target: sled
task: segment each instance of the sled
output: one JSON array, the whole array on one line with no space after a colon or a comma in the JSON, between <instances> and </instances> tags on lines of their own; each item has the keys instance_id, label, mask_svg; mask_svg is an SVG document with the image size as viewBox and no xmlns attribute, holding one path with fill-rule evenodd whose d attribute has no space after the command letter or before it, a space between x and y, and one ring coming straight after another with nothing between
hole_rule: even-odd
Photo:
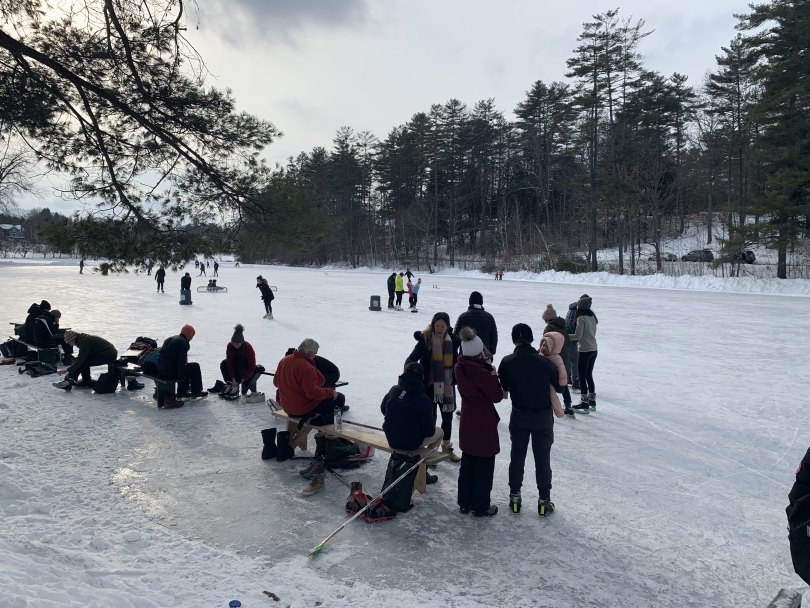
<instances>
[{"instance_id":1,"label":"sled","mask_svg":"<svg viewBox=\"0 0 810 608\"><path fill-rule=\"evenodd\" d=\"M206 286L201 286L197 288L197 293L211 292L209 293L223 292L227 293L227 287L222 286L212 287L210 288Z\"/></svg>"}]
</instances>

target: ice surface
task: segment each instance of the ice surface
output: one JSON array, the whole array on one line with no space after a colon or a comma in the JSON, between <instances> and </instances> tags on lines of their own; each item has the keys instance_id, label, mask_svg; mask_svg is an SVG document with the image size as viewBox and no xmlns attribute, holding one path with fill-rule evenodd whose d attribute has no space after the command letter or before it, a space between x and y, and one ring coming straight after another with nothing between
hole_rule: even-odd
<instances>
[{"instance_id":1,"label":"ice surface","mask_svg":"<svg viewBox=\"0 0 810 608\"><path fill-rule=\"evenodd\" d=\"M456 513L456 465L442 463L436 471L440 479L409 513L385 524L352 523L312 562L304 555L344 520L345 485L328 475L326 493L300 498L302 461L261 462L261 429L275 424L266 405L208 399L173 411L157 411L150 390L103 396L77 390L67 394L51 387L52 378L19 377L14 366L0 370L0 606L218 606L238 597L246 608L269 605L263 589L281 596L280 606L577 606L765 606L780 587L801 587L790 564L784 509L795 468L810 443L806 394L810 372L807 353L810 324L805 297L636 289L423 275L419 313L367 311L369 295L385 295L385 274L222 265L220 281L228 294L193 293L194 306L179 306L179 274L168 273L166 294L155 294L152 277L79 275L76 266L3 263L0 324L23 319L29 303L46 298L63 313L63 325L107 337L122 350L139 334L162 340L188 322L197 327L190 358L201 363L206 386L212 385L234 325L240 321L262 364L272 369L287 348L313 336L351 384L343 389L352 408L346 418L379 426L379 404L414 344L413 331L425 327L433 311L446 310L453 320L465 309L470 290L480 290L502 333L496 360L508 353L509 327L520 320L541 331L540 313L550 301L560 313L585 290L592 296L600 322L596 376L599 412L557 422L552 457L556 514L544 521L535 515L532 458L528 458L523 514L507 514L508 404L499 405L501 446L492 498L502 512L486 522ZM383 481L385 458L379 455L373 462L344 476L375 492ZM277 287L273 321L260 319L264 311L254 279L259 272ZM262 379L259 389L271 393L271 382Z\"/></svg>"}]
</instances>

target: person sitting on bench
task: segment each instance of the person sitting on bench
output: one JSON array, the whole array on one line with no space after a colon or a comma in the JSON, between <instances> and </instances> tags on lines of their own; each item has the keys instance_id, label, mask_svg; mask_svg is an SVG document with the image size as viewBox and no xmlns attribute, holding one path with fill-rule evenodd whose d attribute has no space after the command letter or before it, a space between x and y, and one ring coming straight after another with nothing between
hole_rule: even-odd
<instances>
[{"instance_id":1,"label":"person sitting on bench","mask_svg":"<svg viewBox=\"0 0 810 608\"><path fill-rule=\"evenodd\" d=\"M245 341L243 332L245 328L240 324L236 324L231 340L226 347L226 358L220 363L220 369L225 384L216 383L215 388L226 397L238 397L241 383L241 392L244 396L250 390L256 392L255 376L256 366L255 352L251 344Z\"/></svg>"},{"instance_id":2,"label":"person sitting on bench","mask_svg":"<svg viewBox=\"0 0 810 608\"><path fill-rule=\"evenodd\" d=\"M74 359L72 355L73 349L70 345L65 342L62 334L58 333L61 311L55 310L45 310L41 315L37 317L34 326L34 345L40 348L53 348L62 347L63 353L62 361L65 365L73 363Z\"/></svg>"},{"instance_id":3,"label":"person sitting on bench","mask_svg":"<svg viewBox=\"0 0 810 608\"><path fill-rule=\"evenodd\" d=\"M335 388L340 378L340 370L334 363L327 359L318 355L316 355L313 359L316 369L323 375L325 380L323 386L327 388ZM286 351L285 356L289 356L295 352L295 348L290 348Z\"/></svg>"},{"instance_id":4,"label":"person sitting on bench","mask_svg":"<svg viewBox=\"0 0 810 608\"><path fill-rule=\"evenodd\" d=\"M160 349L157 364L158 375L162 380L176 381L178 385L176 399L200 398L208 396L208 392L203 390L202 376L199 364L187 361L190 342L197 331L190 325L184 325L179 335L173 336L166 339ZM176 406L172 400L168 398L164 404L164 408L169 409Z\"/></svg>"},{"instance_id":5,"label":"person sitting on bench","mask_svg":"<svg viewBox=\"0 0 810 608\"><path fill-rule=\"evenodd\" d=\"M47 311L50 311L51 307L50 303L43 299L40 304L33 303L27 311L28 315L26 318L24 325L24 332L22 337L25 342L29 344L34 344L34 330L37 317Z\"/></svg>"},{"instance_id":6,"label":"person sitting on bench","mask_svg":"<svg viewBox=\"0 0 810 608\"><path fill-rule=\"evenodd\" d=\"M78 355L73 363L66 369L58 371L59 376L67 374L67 380L54 385L69 391L72 386L92 388L94 383L91 376L91 366L114 365L118 357L117 351L111 343L100 337L68 330L64 336L66 342L70 345L79 349ZM132 376L128 384L128 390L137 390L145 387ZM75 383L79 376L83 379L79 384Z\"/></svg>"},{"instance_id":7,"label":"person sitting on bench","mask_svg":"<svg viewBox=\"0 0 810 608\"><path fill-rule=\"evenodd\" d=\"M279 390L282 408L290 417L301 418L299 428L310 419L312 425L318 426L333 423L334 408L339 407L344 411L348 409L345 405L345 396L331 388L325 387L325 378L315 365L314 359L319 349L319 344L311 338L306 338L292 354L284 357L279 363L273 380L274 384Z\"/></svg>"},{"instance_id":8,"label":"person sitting on bench","mask_svg":"<svg viewBox=\"0 0 810 608\"><path fill-rule=\"evenodd\" d=\"M406 365L397 385L393 386L383 400L380 408L385 420L382 427L389 445L395 452L417 454L423 455L435 447L440 446L443 439L443 430L435 426L433 415L433 404L424 392L424 368L419 362L411 362ZM428 484L436 483L438 476L428 474L426 480Z\"/></svg>"}]
</instances>

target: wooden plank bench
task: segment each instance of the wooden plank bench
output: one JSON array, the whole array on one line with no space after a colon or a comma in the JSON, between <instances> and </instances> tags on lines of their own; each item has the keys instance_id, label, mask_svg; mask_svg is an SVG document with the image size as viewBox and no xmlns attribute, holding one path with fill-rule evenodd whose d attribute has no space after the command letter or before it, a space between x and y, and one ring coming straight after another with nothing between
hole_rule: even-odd
<instances>
[{"instance_id":1,"label":"wooden plank bench","mask_svg":"<svg viewBox=\"0 0 810 608\"><path fill-rule=\"evenodd\" d=\"M141 367L133 363L129 363L126 365L114 364L108 367L108 371L116 373L118 376L119 382L122 387L126 386L127 377L133 376L137 377L142 375Z\"/></svg>"},{"instance_id":2,"label":"wooden plank bench","mask_svg":"<svg viewBox=\"0 0 810 608\"><path fill-rule=\"evenodd\" d=\"M311 430L319 431L329 435L340 437L356 443L361 443L392 454L395 450L390 447L384 434L358 427L347 428L348 423L344 421L343 431L336 431L332 425L324 426L313 426L305 423L301 430L297 429L299 419L290 417L284 410L272 410L272 415L287 422L287 429L290 433L290 447L305 449L308 435ZM420 493L425 494L427 490L426 478L428 466L432 466L449 458L450 454L435 452L421 465L418 470L414 486ZM430 450L423 448L412 453L425 453Z\"/></svg>"},{"instance_id":3,"label":"wooden plank bench","mask_svg":"<svg viewBox=\"0 0 810 608\"><path fill-rule=\"evenodd\" d=\"M13 357L25 357L29 351L33 350L37 352L39 361L45 364L56 365L58 357L58 347L39 347L28 343L19 338L12 338L13 342Z\"/></svg>"},{"instance_id":4,"label":"wooden plank bench","mask_svg":"<svg viewBox=\"0 0 810 608\"><path fill-rule=\"evenodd\" d=\"M177 381L173 380L165 380L155 376L148 375L143 372L142 377L154 381L155 385L155 391L153 397L158 401L158 409L163 407L166 396L170 396L176 394L176 387Z\"/></svg>"}]
</instances>

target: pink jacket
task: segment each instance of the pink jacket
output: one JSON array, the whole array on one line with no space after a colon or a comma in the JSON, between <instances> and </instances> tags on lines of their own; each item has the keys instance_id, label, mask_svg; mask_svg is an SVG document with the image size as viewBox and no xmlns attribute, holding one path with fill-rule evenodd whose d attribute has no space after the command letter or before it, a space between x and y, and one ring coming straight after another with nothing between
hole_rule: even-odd
<instances>
[{"instance_id":1,"label":"pink jacket","mask_svg":"<svg viewBox=\"0 0 810 608\"><path fill-rule=\"evenodd\" d=\"M540 343L541 347L545 343L548 354L544 355L540 352L541 356L546 356L557 368L559 376L559 385L566 386L568 382L567 375L564 363L560 354L561 350L564 345L564 338L559 332L549 332L543 336ZM555 415L559 418L564 417L564 412L558 396L553 387L550 387L550 397Z\"/></svg>"}]
</instances>

